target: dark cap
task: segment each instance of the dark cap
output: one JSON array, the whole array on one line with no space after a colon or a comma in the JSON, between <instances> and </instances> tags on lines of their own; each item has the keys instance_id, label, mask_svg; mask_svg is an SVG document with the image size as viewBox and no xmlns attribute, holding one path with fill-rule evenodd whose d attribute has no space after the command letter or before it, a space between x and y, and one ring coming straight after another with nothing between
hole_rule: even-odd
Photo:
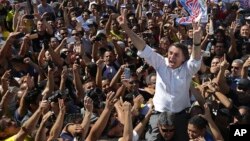
<instances>
[{"instance_id":1,"label":"dark cap","mask_svg":"<svg viewBox=\"0 0 250 141\"><path fill-rule=\"evenodd\" d=\"M238 83L238 88L243 90L247 90L250 89L250 80L248 79L240 79L240 81Z\"/></svg>"}]
</instances>

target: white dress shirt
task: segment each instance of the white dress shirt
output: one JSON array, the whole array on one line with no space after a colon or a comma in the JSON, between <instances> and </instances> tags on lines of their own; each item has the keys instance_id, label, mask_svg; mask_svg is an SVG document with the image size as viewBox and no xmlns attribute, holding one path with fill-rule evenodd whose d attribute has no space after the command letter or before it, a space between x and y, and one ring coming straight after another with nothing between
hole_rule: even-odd
<instances>
[{"instance_id":1,"label":"white dress shirt","mask_svg":"<svg viewBox=\"0 0 250 141\"><path fill-rule=\"evenodd\" d=\"M174 69L170 68L169 65L168 58L165 58L159 54L153 51L152 48L147 45L146 46L143 51L138 51L138 55L143 58L144 58L146 62L152 66L153 66L156 71L157 76L156 79L156 85L155 94L153 100L155 110L160 112L169 111L176 113L177 113L183 110L188 107L190 107L190 103L189 90L192 77L200 68L201 64L201 59L198 61L192 58L191 58L183 64L178 68Z\"/></svg>"}]
</instances>

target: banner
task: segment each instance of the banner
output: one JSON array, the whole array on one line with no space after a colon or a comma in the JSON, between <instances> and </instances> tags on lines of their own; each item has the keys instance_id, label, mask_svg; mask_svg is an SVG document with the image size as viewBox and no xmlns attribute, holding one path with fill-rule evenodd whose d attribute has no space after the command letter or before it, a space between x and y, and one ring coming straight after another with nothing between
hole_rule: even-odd
<instances>
[{"instance_id":1,"label":"banner","mask_svg":"<svg viewBox=\"0 0 250 141\"><path fill-rule=\"evenodd\" d=\"M206 23L208 22L207 7L207 6L204 0L181 0L179 1L183 7L189 14L189 16L187 17L178 18L177 17L176 22L182 25L185 25L192 24L192 21L201 21L201 23Z\"/></svg>"}]
</instances>

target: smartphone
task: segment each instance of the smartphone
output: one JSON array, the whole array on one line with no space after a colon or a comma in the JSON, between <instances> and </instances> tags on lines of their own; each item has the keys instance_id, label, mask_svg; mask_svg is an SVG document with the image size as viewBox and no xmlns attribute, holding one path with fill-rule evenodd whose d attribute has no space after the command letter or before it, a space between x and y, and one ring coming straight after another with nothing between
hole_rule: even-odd
<instances>
[{"instance_id":1,"label":"smartphone","mask_svg":"<svg viewBox=\"0 0 250 141\"><path fill-rule=\"evenodd\" d=\"M126 68L125 67L124 72L125 79L130 79L131 75L131 73L130 68Z\"/></svg>"}]
</instances>

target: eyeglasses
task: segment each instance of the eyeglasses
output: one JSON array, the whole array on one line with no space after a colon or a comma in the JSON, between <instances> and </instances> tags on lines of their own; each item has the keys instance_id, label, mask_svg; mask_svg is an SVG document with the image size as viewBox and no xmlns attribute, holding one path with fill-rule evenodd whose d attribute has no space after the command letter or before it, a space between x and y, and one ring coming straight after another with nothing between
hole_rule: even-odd
<instances>
[{"instance_id":1,"label":"eyeglasses","mask_svg":"<svg viewBox=\"0 0 250 141\"><path fill-rule=\"evenodd\" d=\"M68 35L66 34L68 33L65 32L61 33L61 35Z\"/></svg>"},{"instance_id":2,"label":"eyeglasses","mask_svg":"<svg viewBox=\"0 0 250 141\"><path fill-rule=\"evenodd\" d=\"M174 132L176 130L174 129L165 129L161 128L162 132Z\"/></svg>"},{"instance_id":3,"label":"eyeglasses","mask_svg":"<svg viewBox=\"0 0 250 141\"><path fill-rule=\"evenodd\" d=\"M128 82L131 84L136 84L140 82L137 80L132 81Z\"/></svg>"}]
</instances>

